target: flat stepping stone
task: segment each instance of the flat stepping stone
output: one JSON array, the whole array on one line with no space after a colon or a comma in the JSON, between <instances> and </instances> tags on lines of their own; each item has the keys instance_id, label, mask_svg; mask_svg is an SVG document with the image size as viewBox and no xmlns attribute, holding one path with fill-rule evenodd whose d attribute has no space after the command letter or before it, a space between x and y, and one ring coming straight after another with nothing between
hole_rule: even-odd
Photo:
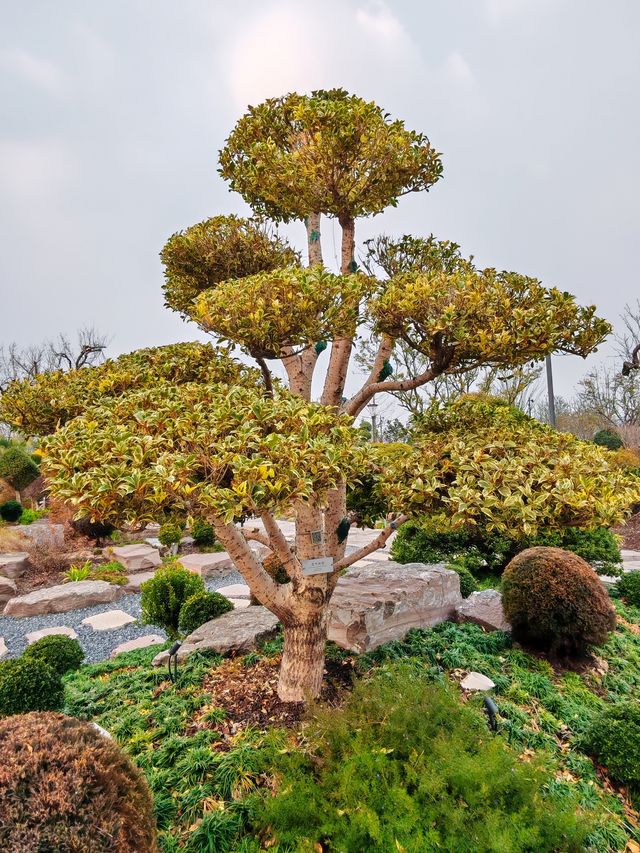
<instances>
[{"instance_id":1,"label":"flat stepping stone","mask_svg":"<svg viewBox=\"0 0 640 853\"><path fill-rule=\"evenodd\" d=\"M113 610L97 614L82 620L81 624L90 627L95 631L105 631L118 629L136 621L136 618L122 610Z\"/></svg>"},{"instance_id":2,"label":"flat stepping stone","mask_svg":"<svg viewBox=\"0 0 640 853\"><path fill-rule=\"evenodd\" d=\"M217 575L221 576L234 569L234 563L226 552L213 552L211 553L197 553L185 555L178 558L179 563L193 573L199 575L203 578Z\"/></svg>"},{"instance_id":3,"label":"flat stepping stone","mask_svg":"<svg viewBox=\"0 0 640 853\"><path fill-rule=\"evenodd\" d=\"M16 596L17 592L17 586L14 580L4 576L0 576L0 605L6 604L11 598Z\"/></svg>"},{"instance_id":4,"label":"flat stepping stone","mask_svg":"<svg viewBox=\"0 0 640 853\"><path fill-rule=\"evenodd\" d=\"M112 650L110 657L113 658L122 653L136 650L146 648L153 645L162 644L166 642L165 638L159 635L151 635L147 635L122 643Z\"/></svg>"},{"instance_id":5,"label":"flat stepping stone","mask_svg":"<svg viewBox=\"0 0 640 853\"><path fill-rule=\"evenodd\" d=\"M495 686L494 682L486 676L477 672L470 672L460 683L461 688L467 691L485 691L493 689Z\"/></svg>"},{"instance_id":6,"label":"flat stepping stone","mask_svg":"<svg viewBox=\"0 0 640 853\"><path fill-rule=\"evenodd\" d=\"M22 577L27 571L30 565L28 552L12 552L0 554L0 574L8 578L13 578Z\"/></svg>"},{"instance_id":7,"label":"flat stepping stone","mask_svg":"<svg viewBox=\"0 0 640 853\"><path fill-rule=\"evenodd\" d=\"M132 573L142 571L148 571L161 565L162 559L158 549L144 543L142 544L135 544L113 547L109 549L110 554L114 559L122 564L128 573Z\"/></svg>"},{"instance_id":8,"label":"flat stepping stone","mask_svg":"<svg viewBox=\"0 0 640 853\"><path fill-rule=\"evenodd\" d=\"M8 654L8 649L6 645L5 641L3 637L0 637L0 659L4 657Z\"/></svg>"},{"instance_id":9,"label":"flat stepping stone","mask_svg":"<svg viewBox=\"0 0 640 853\"><path fill-rule=\"evenodd\" d=\"M139 572L128 576L127 584L123 588L126 593L139 593L142 584L155 576L155 571L151 571L147 572Z\"/></svg>"},{"instance_id":10,"label":"flat stepping stone","mask_svg":"<svg viewBox=\"0 0 640 853\"><path fill-rule=\"evenodd\" d=\"M74 629L67 626L58 626L54 627L40 629L26 634L25 637L29 645L47 636L59 635L63 635L76 640L78 636Z\"/></svg>"},{"instance_id":11,"label":"flat stepping stone","mask_svg":"<svg viewBox=\"0 0 640 853\"><path fill-rule=\"evenodd\" d=\"M230 599L250 599L251 595L249 586L245 584L233 584L221 587L215 591Z\"/></svg>"},{"instance_id":12,"label":"flat stepping stone","mask_svg":"<svg viewBox=\"0 0 640 853\"><path fill-rule=\"evenodd\" d=\"M248 606L241 609L231 611L205 623L186 637L178 652L178 659L183 660L193 653L201 651L213 651L220 654L235 653L243 653L255 649L258 644L275 637L278 621L277 617L263 606ZM166 665L168 658L168 651L163 651L156 656L153 661L154 666Z\"/></svg>"},{"instance_id":13,"label":"flat stepping stone","mask_svg":"<svg viewBox=\"0 0 640 853\"><path fill-rule=\"evenodd\" d=\"M240 609L245 608L251 606L250 599L237 599L229 598L230 603L233 605L234 609Z\"/></svg>"},{"instance_id":14,"label":"flat stepping stone","mask_svg":"<svg viewBox=\"0 0 640 853\"><path fill-rule=\"evenodd\" d=\"M10 599L4 609L4 615L19 616L30 616L66 612L71 610L89 607L97 604L110 603L120 598L125 593L120 586L103 581L96 581L84 580L38 589L28 594Z\"/></svg>"}]
</instances>

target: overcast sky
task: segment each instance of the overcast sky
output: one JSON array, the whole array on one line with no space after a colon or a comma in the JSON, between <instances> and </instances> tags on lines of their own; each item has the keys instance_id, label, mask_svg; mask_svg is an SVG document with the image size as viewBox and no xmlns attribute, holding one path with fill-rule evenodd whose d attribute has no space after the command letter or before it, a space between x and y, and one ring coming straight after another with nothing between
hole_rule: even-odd
<instances>
[{"instance_id":1,"label":"overcast sky","mask_svg":"<svg viewBox=\"0 0 640 853\"><path fill-rule=\"evenodd\" d=\"M162 307L160 249L170 234L214 214L247 211L217 174L217 151L247 104L288 91L340 86L378 103L413 129L426 133L443 156L444 178L428 193L406 197L395 211L358 223L359 239L378 233L434 234L458 242L481 263L534 275L599 307L600 313L615 323L625 303L640 296L637 260L640 232L640 0L315 0L240 0L107 0L0 0L0 342L34 343L46 336L92 324L112 336L111 353L198 337L198 331ZM607 346L585 363L576 358L557 359L556 383L565 396L588 367L611 355ZM325 225L325 258L334 257L331 223ZM302 236L301 225L289 233Z\"/></svg>"}]
</instances>

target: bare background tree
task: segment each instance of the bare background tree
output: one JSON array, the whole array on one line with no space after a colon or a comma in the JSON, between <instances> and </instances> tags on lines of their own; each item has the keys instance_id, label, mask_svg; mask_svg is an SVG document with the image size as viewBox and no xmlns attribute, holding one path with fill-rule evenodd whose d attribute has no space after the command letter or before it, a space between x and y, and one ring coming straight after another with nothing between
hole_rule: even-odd
<instances>
[{"instance_id":1,"label":"bare background tree","mask_svg":"<svg viewBox=\"0 0 640 853\"><path fill-rule=\"evenodd\" d=\"M56 338L44 341L38 344L21 346L14 342L0 346L0 392L13 380L33 379L36 375L46 372L61 370L65 371L95 365L104 360L104 352L110 340L107 336L99 332L93 327L85 327L77 331L75 340L62 333Z\"/></svg>"}]
</instances>

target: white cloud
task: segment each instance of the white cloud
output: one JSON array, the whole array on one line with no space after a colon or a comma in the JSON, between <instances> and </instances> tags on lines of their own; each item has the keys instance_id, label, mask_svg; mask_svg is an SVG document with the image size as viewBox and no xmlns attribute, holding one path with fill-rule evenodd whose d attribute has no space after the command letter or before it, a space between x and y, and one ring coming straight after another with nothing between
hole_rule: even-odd
<instances>
[{"instance_id":1,"label":"white cloud","mask_svg":"<svg viewBox=\"0 0 640 853\"><path fill-rule=\"evenodd\" d=\"M0 51L0 65L9 71L51 94L58 95L63 94L66 88L66 79L62 71L52 62L21 49L5 49Z\"/></svg>"},{"instance_id":2,"label":"white cloud","mask_svg":"<svg viewBox=\"0 0 640 853\"><path fill-rule=\"evenodd\" d=\"M269 97L278 96L292 90L308 90L322 85L324 67L320 53L317 48L319 24L316 14L291 3L280 3L261 15L248 27L244 27L231 46L226 56L227 76L235 104L238 108L244 110L248 104L255 104Z\"/></svg>"},{"instance_id":3,"label":"white cloud","mask_svg":"<svg viewBox=\"0 0 640 853\"><path fill-rule=\"evenodd\" d=\"M473 84L475 81L474 75L469 65L462 54L458 51L454 51L448 55L444 66L446 75L455 82L465 85Z\"/></svg>"},{"instance_id":4,"label":"white cloud","mask_svg":"<svg viewBox=\"0 0 640 853\"><path fill-rule=\"evenodd\" d=\"M383 3L378 2L371 9L357 8L356 17L357 22L364 32L373 37L388 44L397 43L407 37L406 33L401 23Z\"/></svg>"}]
</instances>

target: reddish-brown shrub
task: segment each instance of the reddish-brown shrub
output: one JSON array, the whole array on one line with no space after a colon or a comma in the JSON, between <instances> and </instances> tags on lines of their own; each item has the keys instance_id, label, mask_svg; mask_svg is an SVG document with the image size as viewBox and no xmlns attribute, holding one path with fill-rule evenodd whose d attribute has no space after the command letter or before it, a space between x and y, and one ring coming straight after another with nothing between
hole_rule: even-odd
<instances>
[{"instance_id":1,"label":"reddish-brown shrub","mask_svg":"<svg viewBox=\"0 0 640 853\"><path fill-rule=\"evenodd\" d=\"M157 853L155 822L151 795L144 777L113 741L103 736L88 723L56 713L30 713L0 720L0 849L14 853L32 853L36 851L55 851L59 853Z\"/></svg>"},{"instance_id":2,"label":"reddish-brown shrub","mask_svg":"<svg viewBox=\"0 0 640 853\"><path fill-rule=\"evenodd\" d=\"M574 553L551 547L534 547L521 552L508 565L503 574L503 606L505 614L512 626L514 638L545 649L553 653L576 654L583 653L588 646L601 644L615 625L615 611L594 570L581 558Z\"/></svg>"}]
</instances>

